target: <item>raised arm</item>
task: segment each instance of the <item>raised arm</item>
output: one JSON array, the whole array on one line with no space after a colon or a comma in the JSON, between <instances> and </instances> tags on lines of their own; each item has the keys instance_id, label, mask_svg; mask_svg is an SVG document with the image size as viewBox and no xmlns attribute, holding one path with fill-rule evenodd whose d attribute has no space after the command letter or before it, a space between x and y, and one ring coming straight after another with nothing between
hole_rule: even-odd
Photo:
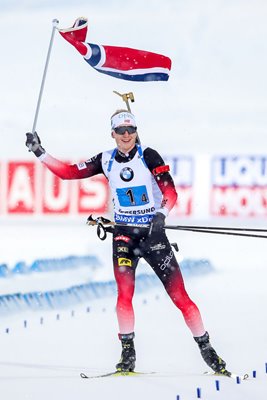
<instances>
[{"instance_id":1,"label":"raised arm","mask_svg":"<svg viewBox=\"0 0 267 400\"><path fill-rule=\"evenodd\" d=\"M98 174L103 173L101 161L102 157L102 153L100 153L96 156L87 161L75 164L67 164L49 155L41 145L41 140L37 134L27 133L26 136L27 136L26 145L35 155L49 170L57 176L64 180L79 179L87 178Z\"/></svg>"}]
</instances>

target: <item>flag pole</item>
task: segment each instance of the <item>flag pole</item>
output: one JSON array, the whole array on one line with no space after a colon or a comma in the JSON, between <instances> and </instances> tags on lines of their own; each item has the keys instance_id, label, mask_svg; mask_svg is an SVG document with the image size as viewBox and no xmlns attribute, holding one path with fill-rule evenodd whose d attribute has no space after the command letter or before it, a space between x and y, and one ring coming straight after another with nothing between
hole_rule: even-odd
<instances>
[{"instance_id":1,"label":"flag pole","mask_svg":"<svg viewBox=\"0 0 267 400\"><path fill-rule=\"evenodd\" d=\"M32 129L32 133L34 134L36 129L37 121L39 113L40 106L42 98L44 87L47 71L51 53L53 43L54 39L55 31L59 23L58 19L53 19L52 22L52 31L49 46L45 64L43 75L37 103L34 119Z\"/></svg>"}]
</instances>

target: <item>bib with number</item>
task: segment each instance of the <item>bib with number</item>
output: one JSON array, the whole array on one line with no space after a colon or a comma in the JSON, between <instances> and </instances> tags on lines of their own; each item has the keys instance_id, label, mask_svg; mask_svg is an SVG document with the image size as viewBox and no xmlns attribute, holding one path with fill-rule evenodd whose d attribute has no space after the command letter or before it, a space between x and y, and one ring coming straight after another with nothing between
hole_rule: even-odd
<instances>
[{"instance_id":1,"label":"bib with number","mask_svg":"<svg viewBox=\"0 0 267 400\"><path fill-rule=\"evenodd\" d=\"M138 145L138 150L131 161L124 163L120 163L115 160L116 149L102 153L102 167L105 174L108 179L112 194L115 216L115 222L132 225L148 225L155 213L155 210L159 208L162 200L162 195L156 182L152 174L146 165L143 156L144 148Z\"/></svg>"}]
</instances>

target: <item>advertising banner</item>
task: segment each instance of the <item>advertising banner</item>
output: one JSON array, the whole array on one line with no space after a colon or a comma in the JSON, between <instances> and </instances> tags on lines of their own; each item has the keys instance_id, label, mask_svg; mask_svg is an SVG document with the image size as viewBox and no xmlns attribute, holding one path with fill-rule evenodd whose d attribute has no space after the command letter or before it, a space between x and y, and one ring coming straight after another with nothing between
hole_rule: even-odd
<instances>
[{"instance_id":1,"label":"advertising banner","mask_svg":"<svg viewBox=\"0 0 267 400\"><path fill-rule=\"evenodd\" d=\"M189 217L203 219L215 217L256 217L267 216L267 156L252 155L244 156L235 155L195 156L184 155L170 156L166 155L164 159L169 166L178 194L178 199L170 217ZM65 181L52 174L41 162L35 161L12 161L0 162L0 217L12 215L21 216L25 215L30 216L73 215L87 215L91 214L112 216L112 204L107 180L103 174L88 179Z\"/></svg>"}]
</instances>

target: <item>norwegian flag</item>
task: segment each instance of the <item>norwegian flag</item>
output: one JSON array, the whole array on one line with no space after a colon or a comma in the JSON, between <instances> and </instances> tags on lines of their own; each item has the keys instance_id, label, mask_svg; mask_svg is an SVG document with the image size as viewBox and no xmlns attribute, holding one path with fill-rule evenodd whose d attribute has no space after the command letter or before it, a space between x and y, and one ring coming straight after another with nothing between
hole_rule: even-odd
<instances>
[{"instance_id":1,"label":"norwegian flag","mask_svg":"<svg viewBox=\"0 0 267 400\"><path fill-rule=\"evenodd\" d=\"M67 29L60 29L59 32L63 38L73 45L84 58L86 62L99 72L121 79L135 81L168 81L171 67L171 60L166 56L146 51L123 47L100 45L85 42L88 26L87 18L78 18L72 27Z\"/></svg>"}]
</instances>

